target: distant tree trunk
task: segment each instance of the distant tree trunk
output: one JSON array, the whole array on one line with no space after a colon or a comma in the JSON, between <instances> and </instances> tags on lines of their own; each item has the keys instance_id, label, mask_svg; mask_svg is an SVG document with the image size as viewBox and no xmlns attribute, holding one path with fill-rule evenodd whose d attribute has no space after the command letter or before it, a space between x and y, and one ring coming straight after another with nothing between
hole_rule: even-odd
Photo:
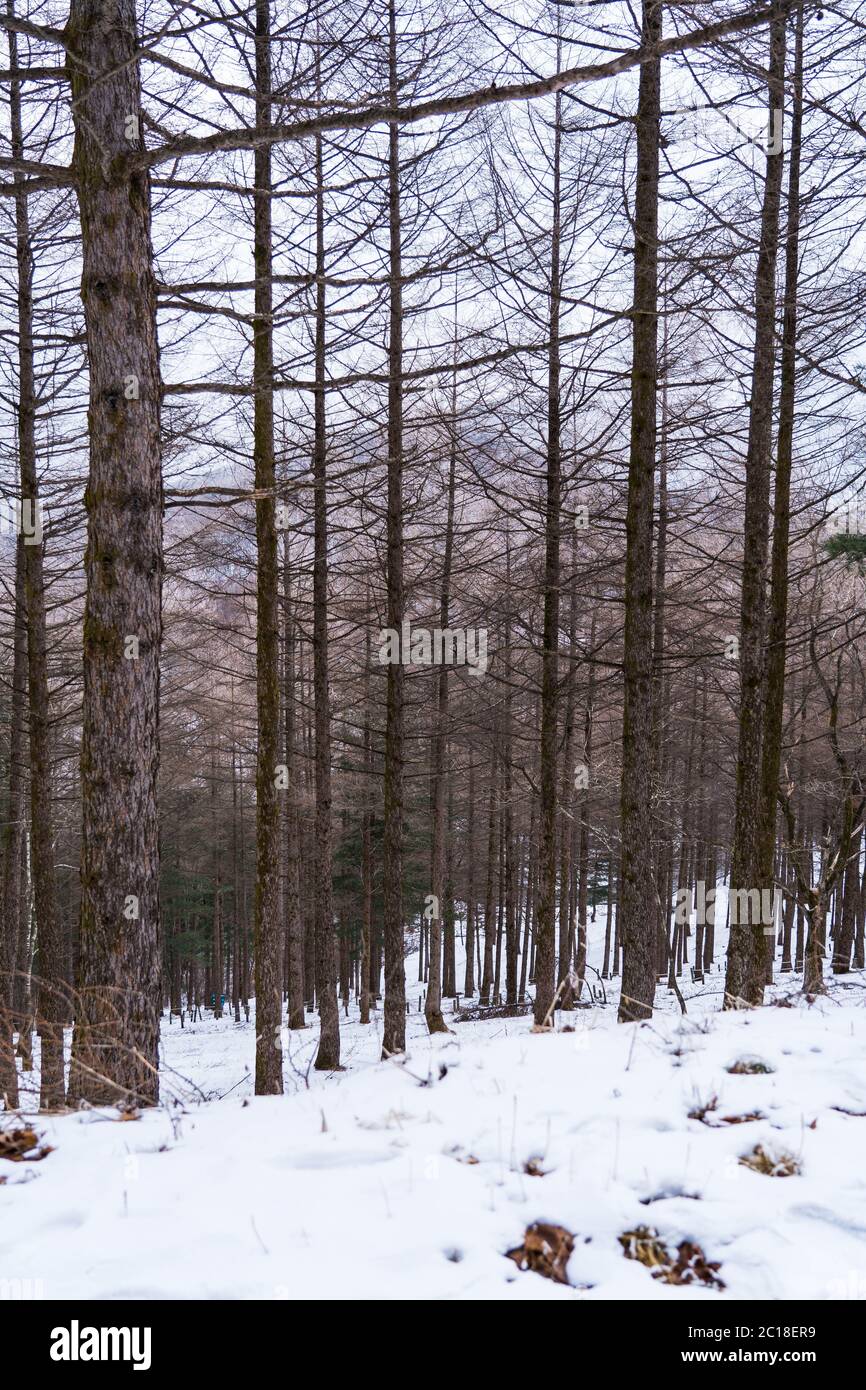
<instances>
[{"instance_id":1,"label":"distant tree trunk","mask_svg":"<svg viewBox=\"0 0 866 1390\"><path fill-rule=\"evenodd\" d=\"M574 1009L573 960L574 913L568 886L571 879L576 776L574 762L575 698L576 677L577 593L576 573L577 553L575 530L572 537L569 611L567 640L568 660L567 674L564 679L566 695L563 738L563 763L561 783L559 897L559 947L556 977L558 983L565 981L560 999L560 1008L570 1011Z\"/></svg>"},{"instance_id":2,"label":"distant tree trunk","mask_svg":"<svg viewBox=\"0 0 866 1390\"><path fill-rule=\"evenodd\" d=\"M282 1002L279 850L280 816L276 785L280 735L278 581L274 447L271 147L261 143L254 151L254 258L255 278L253 346L255 507L257 558L256 585L256 680L257 702L255 945L256 1044L255 1093L261 1095L283 1094L281 1030ZM255 19L256 130L266 134L271 123L270 0L256 0Z\"/></svg>"},{"instance_id":3,"label":"distant tree trunk","mask_svg":"<svg viewBox=\"0 0 866 1390\"><path fill-rule=\"evenodd\" d=\"M26 851L21 854L21 872L19 885L18 940L16 953L15 998L15 1009L19 1022L19 1038L15 1054L22 1060L22 1070L28 1072L33 1070L32 1040L34 1027L32 985L33 938L32 925L32 884L29 868L29 836L25 822L21 829Z\"/></svg>"},{"instance_id":4,"label":"distant tree trunk","mask_svg":"<svg viewBox=\"0 0 866 1390\"><path fill-rule=\"evenodd\" d=\"M717 815L715 809L711 813L707 840L706 853L705 880L707 892L715 890L718 871L716 837L717 839ZM713 964L715 945L715 917L713 911L712 920L707 920L704 931L703 954L703 972L711 973Z\"/></svg>"},{"instance_id":5,"label":"distant tree trunk","mask_svg":"<svg viewBox=\"0 0 866 1390\"><path fill-rule=\"evenodd\" d=\"M89 478L84 502L88 517L81 770L82 828L80 975L70 1082L71 1097L104 1104L123 1099L148 1104L158 1100L158 1048L160 1004L158 774L162 556L161 395L147 171L125 167L124 156L143 146L140 128L140 81L134 0L72 0L66 34L75 136L73 159L82 231L82 293L89 358Z\"/></svg>"},{"instance_id":6,"label":"distant tree trunk","mask_svg":"<svg viewBox=\"0 0 866 1390\"><path fill-rule=\"evenodd\" d=\"M511 659L512 636L511 613L511 537L506 527L505 541L506 557L506 612L504 650L506 691L504 701L502 755L503 787L503 814L505 901L506 1001L510 1004L516 1003L518 982L517 969L519 942L517 863L513 803L513 705Z\"/></svg>"},{"instance_id":7,"label":"distant tree trunk","mask_svg":"<svg viewBox=\"0 0 866 1390\"><path fill-rule=\"evenodd\" d=\"M579 831L577 921L577 950L575 968L578 984L578 999L581 998L586 973L588 928L587 919L589 864L589 813L590 793L585 787L581 800ZM589 768L592 760L593 722L594 715L596 672L594 657L597 618L594 610L590 628L589 645L591 658L584 723L583 763Z\"/></svg>"},{"instance_id":8,"label":"distant tree trunk","mask_svg":"<svg viewBox=\"0 0 866 1390\"><path fill-rule=\"evenodd\" d=\"M474 762L470 762L469 774L466 843L467 877L466 900L467 913L466 924L464 994L470 1000L475 994L475 976L474 961L476 945L476 914L477 910L475 880L475 769Z\"/></svg>"},{"instance_id":9,"label":"distant tree trunk","mask_svg":"<svg viewBox=\"0 0 866 1390\"><path fill-rule=\"evenodd\" d=\"M548 358L544 602L541 699L540 776L540 836L536 933L534 1021L537 1027L548 1023L556 991L557 765L558 666L560 591L561 464L560 338L561 286L560 242L561 224L561 147L562 129L561 94L555 97Z\"/></svg>"},{"instance_id":10,"label":"distant tree trunk","mask_svg":"<svg viewBox=\"0 0 866 1390\"><path fill-rule=\"evenodd\" d=\"M447 776L445 764L449 708L449 668L443 659L439 668L437 680L437 702L433 740L432 775L433 804L432 809L432 877L433 913L429 925L429 970L425 1006L425 1017L430 1033L448 1031L441 1013L442 987L442 927L445 910L445 805ZM439 611L440 630L444 632L449 626L450 597L456 482L456 419L452 408L451 434L447 491L445 537Z\"/></svg>"},{"instance_id":11,"label":"distant tree trunk","mask_svg":"<svg viewBox=\"0 0 866 1390\"><path fill-rule=\"evenodd\" d=\"M792 850L790 846L785 853L783 863L786 892L783 915L782 950L782 956L780 969L782 973L789 973L793 970L792 955L793 923L796 906L796 876L792 863Z\"/></svg>"},{"instance_id":12,"label":"distant tree trunk","mask_svg":"<svg viewBox=\"0 0 866 1390\"><path fill-rule=\"evenodd\" d=\"M613 933L612 929L613 923L615 890L614 885L614 863L612 855L608 862L608 882L603 962L601 974L603 979L609 979L611 975L611 954Z\"/></svg>"},{"instance_id":13,"label":"distant tree trunk","mask_svg":"<svg viewBox=\"0 0 866 1390\"><path fill-rule=\"evenodd\" d=\"M249 1021L250 1013L249 1001L250 997L250 942L248 926L248 902L246 864L246 848L244 798L244 763L243 754L240 750L237 761L237 822L239 849L239 856L236 865L236 909L240 926L240 994L244 1012L245 1021Z\"/></svg>"},{"instance_id":14,"label":"distant tree trunk","mask_svg":"<svg viewBox=\"0 0 866 1390\"><path fill-rule=\"evenodd\" d=\"M860 970L866 968L866 944L864 928L866 924L866 862L864 862L863 875L860 884L860 890L856 921L856 929L854 945L854 957L853 964L855 969Z\"/></svg>"},{"instance_id":15,"label":"distant tree trunk","mask_svg":"<svg viewBox=\"0 0 866 1390\"><path fill-rule=\"evenodd\" d=\"M498 819L498 853L496 927L494 973L493 988L494 1002L500 1003L503 932L505 916L505 896L506 892L505 875L505 853L504 814L501 810ZM500 792L500 805L502 805L504 798L501 787Z\"/></svg>"},{"instance_id":16,"label":"distant tree trunk","mask_svg":"<svg viewBox=\"0 0 866 1390\"><path fill-rule=\"evenodd\" d=\"M364 785L362 823L362 907L360 985L360 1020L363 1025L369 1023L374 996L371 987L371 973L373 922L373 880L372 831L373 814L372 801L373 766L371 711L371 636L368 622L366 640L364 687ZM370 609L368 590L368 614Z\"/></svg>"},{"instance_id":17,"label":"distant tree trunk","mask_svg":"<svg viewBox=\"0 0 866 1390\"><path fill-rule=\"evenodd\" d=\"M652 824L656 871L658 923L656 957L657 973L660 979L669 952L668 929L671 887L667 875L672 862L673 846L669 827L672 823L672 798L664 796L663 789L668 786L669 743L668 737L669 687L665 671L666 583L668 517L667 460L669 355L669 323L666 311L663 316L662 359L659 370L661 389L661 412L658 473L658 518L654 582L652 675L653 778L659 793L656 812Z\"/></svg>"},{"instance_id":18,"label":"distant tree trunk","mask_svg":"<svg viewBox=\"0 0 866 1390\"><path fill-rule=\"evenodd\" d=\"M490 1004L494 980L494 955L495 933L494 910L494 888L498 853L497 848L496 784L497 773L496 741L494 736L492 743L488 804L488 822L484 930L484 952L480 998L483 1003Z\"/></svg>"},{"instance_id":19,"label":"distant tree trunk","mask_svg":"<svg viewBox=\"0 0 866 1390\"><path fill-rule=\"evenodd\" d=\"M25 747L25 705L27 697L27 633L26 628L23 536L19 535L16 547L16 570L13 613L13 665L12 669L9 750L8 795L2 838L2 927L0 931L0 1099L4 1099L7 1110L18 1106L17 1072L13 1042L15 1018L18 942L21 907L22 851L26 803L24 771ZM16 52L10 43L10 62L17 67Z\"/></svg>"},{"instance_id":20,"label":"distant tree trunk","mask_svg":"<svg viewBox=\"0 0 866 1390\"><path fill-rule=\"evenodd\" d=\"M817 885L812 891L807 916L808 925L804 956L804 971L803 994L814 995L826 992L823 977L823 962L825 954L826 920L827 905L820 878Z\"/></svg>"},{"instance_id":21,"label":"distant tree trunk","mask_svg":"<svg viewBox=\"0 0 866 1390\"><path fill-rule=\"evenodd\" d=\"M383 1057L405 1052L405 982L403 910L402 901L404 741L404 671L400 659L388 664L385 744L383 858L385 985L383 1032ZM403 431L402 270L399 129L396 121L389 124L388 181L389 219L389 271L388 416L387 545L386 583L388 628L401 634L404 612L403 552ZM389 102L396 107L399 91L397 60L397 17L395 0L388 2Z\"/></svg>"},{"instance_id":22,"label":"distant tree trunk","mask_svg":"<svg viewBox=\"0 0 866 1390\"><path fill-rule=\"evenodd\" d=\"M27 636L30 758L31 858L37 927L38 969L38 1025L41 1041L41 1109L54 1109L64 1104L63 1024L67 1014L65 945L54 902L53 835L51 788L49 699L42 531L39 521L40 498L36 458L36 400L33 325L33 267L28 200L23 175L14 174L15 189L18 346L18 447L22 509L27 506L37 529L24 539L24 594ZM20 80L10 81L10 145L12 158L24 158ZM11 66L18 68L17 33L8 33ZM8 0L7 13L14 14L13 0Z\"/></svg>"},{"instance_id":23,"label":"distant tree trunk","mask_svg":"<svg viewBox=\"0 0 866 1390\"><path fill-rule=\"evenodd\" d=\"M834 949L832 963L832 971L835 975L849 973L856 926L856 922L860 883L859 865L862 831L858 828L849 846L847 863L845 868L840 890L842 895L841 916L837 931L834 936Z\"/></svg>"},{"instance_id":24,"label":"distant tree trunk","mask_svg":"<svg viewBox=\"0 0 866 1390\"><path fill-rule=\"evenodd\" d=\"M653 503L657 425L656 400L658 385L658 211L661 75L659 59L641 65L638 98L633 311L632 410L626 534L625 615L623 660L624 684L621 820L622 843L618 921L623 950L623 969L619 1021L642 1019L652 1016L657 972L656 953L657 916L651 818L652 748L652 673ZM662 0L642 0L642 44L656 46L662 36Z\"/></svg>"},{"instance_id":25,"label":"distant tree trunk","mask_svg":"<svg viewBox=\"0 0 866 1390\"><path fill-rule=\"evenodd\" d=\"M693 885L700 878L705 879L705 867L709 832L707 798L701 795L698 818L698 833L694 849L692 880ZM708 723L708 687L707 672L702 673L702 691L698 759L698 781L700 785L706 763L706 758ZM696 982L704 982L704 946L705 924L703 919L696 919L693 977Z\"/></svg>"},{"instance_id":26,"label":"distant tree trunk","mask_svg":"<svg viewBox=\"0 0 866 1390\"><path fill-rule=\"evenodd\" d=\"M242 972L240 935L242 915L241 908L241 885L239 867L238 796L237 755L235 735L234 685L232 681L231 692L232 803L232 872L233 894L233 970L232 1003L235 1022L240 1022L241 976Z\"/></svg>"},{"instance_id":27,"label":"distant tree trunk","mask_svg":"<svg viewBox=\"0 0 866 1390\"><path fill-rule=\"evenodd\" d=\"M533 799L530 815L529 842L524 917L523 946L521 964L519 990L519 1000L524 1001L526 992L531 944L531 929L535 900L536 868L535 821L535 800Z\"/></svg>"},{"instance_id":28,"label":"distant tree trunk","mask_svg":"<svg viewBox=\"0 0 866 1390\"><path fill-rule=\"evenodd\" d=\"M691 858L692 824L693 810L692 782L698 722L697 679L696 675L693 680L692 696L683 776L682 805L680 829L680 849L676 888L689 894L691 886L689 872ZM688 924L688 914L675 914L673 932L669 947L668 966L668 988L677 994L682 1008L682 998L678 991L677 978L681 971L684 950L683 945ZM669 905L673 894L672 890L666 901ZM680 915L685 915L686 921L677 920ZM668 909L665 915L667 936Z\"/></svg>"},{"instance_id":29,"label":"distant tree trunk","mask_svg":"<svg viewBox=\"0 0 866 1390\"><path fill-rule=\"evenodd\" d=\"M446 816L445 848L444 908L442 918L443 940L443 963L442 986L444 996L452 999L456 997L457 990L456 973L456 948L454 882L453 876L454 866L454 837L453 832L454 814L454 791L453 782L447 762L448 748L446 744L447 811Z\"/></svg>"},{"instance_id":30,"label":"distant tree trunk","mask_svg":"<svg viewBox=\"0 0 866 1390\"><path fill-rule=\"evenodd\" d=\"M297 798L297 772L295 751L296 733L296 646L294 614L292 604L291 569L288 533L283 538L283 554L285 726L285 756L287 775L286 829L286 883L285 888L288 1018L288 1025L291 1030L306 1028L304 997L303 924L300 909L300 843Z\"/></svg>"},{"instance_id":31,"label":"distant tree trunk","mask_svg":"<svg viewBox=\"0 0 866 1390\"><path fill-rule=\"evenodd\" d=\"M740 702L734 827L730 884L731 892L759 887L769 871L762 861L762 819L768 819L766 782L774 769L768 764L761 773L760 790L756 796L755 774L762 766L763 685L765 670L766 603L765 588L769 530L770 466L773 406L777 252L778 248L783 156L780 138L778 150L768 152L755 292L755 338L746 465L742 587L739 648L740 666ZM761 924L730 924L725 989L725 1008L763 1003L766 966L766 941ZM782 113L784 105L786 17L781 0L774 0L774 15L771 23L768 98L771 130L778 131L773 113ZM771 698L776 704L784 684L784 640L772 654L776 667ZM787 566L787 542L780 534L778 567ZM780 610L783 594L776 595ZM775 826L775 798L772 819Z\"/></svg>"},{"instance_id":32,"label":"distant tree trunk","mask_svg":"<svg viewBox=\"0 0 866 1390\"><path fill-rule=\"evenodd\" d=\"M222 947L222 849L218 807L218 759L216 746L212 754L212 845L214 868L214 881L211 958L214 998L213 1008L215 1020L222 1017L223 952Z\"/></svg>"}]
</instances>

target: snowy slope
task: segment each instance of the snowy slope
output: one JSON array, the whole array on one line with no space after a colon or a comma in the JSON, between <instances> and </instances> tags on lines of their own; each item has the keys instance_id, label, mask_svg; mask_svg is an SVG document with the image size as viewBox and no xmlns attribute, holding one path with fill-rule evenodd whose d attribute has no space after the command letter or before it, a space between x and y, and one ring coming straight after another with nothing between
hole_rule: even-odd
<instances>
[{"instance_id":1,"label":"snowy slope","mask_svg":"<svg viewBox=\"0 0 866 1390\"><path fill-rule=\"evenodd\" d=\"M850 976L844 989L812 1006L798 1001L793 979L775 989L795 1005L721 1016L717 986L694 986L687 1019L669 1010L647 1025L617 1026L613 1004L558 1017L572 1031L533 1035L529 1018L454 1026L452 1036L428 1039L420 1015L412 1013L406 1065L379 1062L379 1022L362 1029L353 1016L343 1024L344 1073L328 1076L312 1072L313 1029L292 1036L284 1098L251 1098L254 1025L224 1020L164 1028L164 1107L129 1123L97 1111L38 1122L54 1152L40 1162L0 1163L0 1280L39 1280L44 1297L245 1298L750 1299L866 1297L866 1113L866 1090L866 995L861 977ZM719 1264L726 1291L664 1285L641 1264L625 1258L617 1237L641 1224L653 1227L671 1248L690 1238ZM518 1267L505 1256L536 1219L561 1224L577 1237L566 1288ZM756 1146L795 1157L802 1173L782 1178L749 1171L737 1159ZM758 1058L771 1072L735 1076L726 1068L742 1057ZM764 1118L727 1126L722 1117L755 1113ZM716 1097L705 1124L688 1116ZM531 1159L543 1177L523 1171Z\"/></svg>"}]
</instances>

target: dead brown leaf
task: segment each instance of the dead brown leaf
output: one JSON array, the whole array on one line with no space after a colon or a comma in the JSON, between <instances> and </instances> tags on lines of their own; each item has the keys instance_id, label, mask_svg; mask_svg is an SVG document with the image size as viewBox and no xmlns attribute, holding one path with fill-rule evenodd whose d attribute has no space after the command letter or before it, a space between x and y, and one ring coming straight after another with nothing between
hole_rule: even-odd
<instances>
[{"instance_id":1,"label":"dead brown leaf","mask_svg":"<svg viewBox=\"0 0 866 1390\"><path fill-rule=\"evenodd\" d=\"M725 1285L718 1276L719 1262L708 1262L700 1246L690 1241L681 1241L675 1256L671 1254L655 1230L642 1226L620 1236L619 1241L627 1258L636 1260L651 1270L653 1276L665 1283L676 1285L686 1285L698 1282L715 1289L724 1289Z\"/></svg>"},{"instance_id":2,"label":"dead brown leaf","mask_svg":"<svg viewBox=\"0 0 866 1390\"><path fill-rule=\"evenodd\" d=\"M513 1260L521 1270L531 1270L560 1284L568 1284L567 1265L574 1248L574 1236L563 1227L546 1223L534 1223L527 1227L522 1245L506 1253L507 1257Z\"/></svg>"},{"instance_id":3,"label":"dead brown leaf","mask_svg":"<svg viewBox=\"0 0 866 1390\"><path fill-rule=\"evenodd\" d=\"M767 1075L774 1073L774 1068L760 1058L750 1057L741 1057L726 1069L730 1075Z\"/></svg>"},{"instance_id":4,"label":"dead brown leaf","mask_svg":"<svg viewBox=\"0 0 866 1390\"><path fill-rule=\"evenodd\" d=\"M752 1151L740 1157L738 1161L740 1165L745 1166L754 1171L767 1176L780 1177L792 1176L800 1174L800 1165L797 1159L791 1154L784 1151L772 1153L758 1143Z\"/></svg>"},{"instance_id":5,"label":"dead brown leaf","mask_svg":"<svg viewBox=\"0 0 866 1390\"><path fill-rule=\"evenodd\" d=\"M22 1126L0 1132L0 1157L15 1162L41 1160L53 1151L51 1146L40 1144L40 1136L30 1126Z\"/></svg>"}]
</instances>

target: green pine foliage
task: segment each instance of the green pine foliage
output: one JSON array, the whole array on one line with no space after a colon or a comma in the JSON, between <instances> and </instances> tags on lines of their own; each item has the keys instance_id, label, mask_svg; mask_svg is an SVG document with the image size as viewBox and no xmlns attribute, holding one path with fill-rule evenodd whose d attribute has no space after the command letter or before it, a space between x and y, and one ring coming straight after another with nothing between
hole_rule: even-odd
<instances>
[{"instance_id":1,"label":"green pine foliage","mask_svg":"<svg viewBox=\"0 0 866 1390\"><path fill-rule=\"evenodd\" d=\"M845 558L847 567L855 566L862 573L866 559L866 535L846 532L834 535L824 542L824 549L830 559Z\"/></svg>"}]
</instances>

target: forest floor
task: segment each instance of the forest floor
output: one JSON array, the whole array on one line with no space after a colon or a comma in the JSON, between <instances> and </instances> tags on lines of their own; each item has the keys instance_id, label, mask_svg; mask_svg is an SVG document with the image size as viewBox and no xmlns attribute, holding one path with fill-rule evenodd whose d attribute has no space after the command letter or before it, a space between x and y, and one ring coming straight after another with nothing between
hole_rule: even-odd
<instances>
[{"instance_id":1,"label":"forest floor","mask_svg":"<svg viewBox=\"0 0 866 1390\"><path fill-rule=\"evenodd\" d=\"M796 977L779 979L762 1010L720 1014L722 976L719 970L703 984L686 986L687 1016L665 988L651 1024L617 1026L615 991L591 1007L556 1016L560 1032L534 1035L529 1017L452 1024L452 1033L429 1038L412 984L406 1061L380 1063L381 1014L362 1029L353 1007L342 1027L344 1072L314 1072L315 1028L284 1036L285 1097L253 1098L254 1024L224 1019L163 1023L163 1105L133 1121L95 1110L33 1120L50 1152L39 1161L0 1162L0 1281L20 1281L46 1298L743 1299L866 1298L866 977L851 973L814 1004L801 1000ZM565 1286L507 1259L536 1221L564 1227L574 1238ZM667 1283L652 1271L674 1267L679 1259L725 1286ZM758 1166L795 1169L784 1176L754 1170L740 1161L758 1148ZM417 958L408 958L407 979L417 977Z\"/></svg>"}]
</instances>

